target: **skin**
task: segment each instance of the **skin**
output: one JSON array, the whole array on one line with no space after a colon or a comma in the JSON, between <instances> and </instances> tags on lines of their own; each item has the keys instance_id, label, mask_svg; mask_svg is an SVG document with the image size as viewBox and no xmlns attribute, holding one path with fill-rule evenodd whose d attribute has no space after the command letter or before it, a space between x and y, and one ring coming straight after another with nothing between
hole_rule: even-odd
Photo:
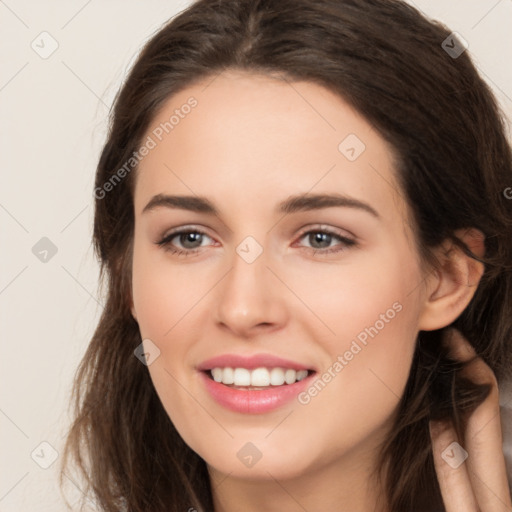
<instances>
[{"instance_id":1,"label":"skin","mask_svg":"<svg viewBox=\"0 0 512 512\"><path fill-rule=\"evenodd\" d=\"M453 425L447 422L430 422L435 467L447 512L457 512L462 510L470 512L510 512L512 508L512 500L508 485L503 448L498 382L490 367L478 356L473 348L458 331L452 329L447 332L445 341L450 348L452 357L469 364L463 371L464 376L480 384L491 384L491 391L487 399L481 403L465 422L464 440L458 439ZM448 449L453 442L458 442L469 453L465 462L457 466L457 461L452 465L445 462L452 452Z\"/></svg>"},{"instance_id":2,"label":"skin","mask_svg":"<svg viewBox=\"0 0 512 512\"><path fill-rule=\"evenodd\" d=\"M157 346L161 355L147 368L163 406L185 442L206 461L211 478L216 512L275 510L299 511L347 510L354 511L383 510L382 489L368 478L376 460L376 451L387 434L408 377L418 330L438 329L451 323L469 303L484 268L449 245L440 248L439 257L450 261L437 272L427 271L417 255L409 212L394 176L392 150L371 126L338 96L314 83L280 81L266 76L230 71L192 86L171 97L154 119L147 136L194 95L199 104L144 157L137 171L134 199L135 225L133 260L132 313L139 325L142 337ZM240 414L219 406L202 386L196 366L215 355L269 353L326 371L349 347L357 335L398 302L403 308L306 406L296 400L265 414ZM338 192L369 204L380 216L346 206L283 214L274 212L277 204L292 195ZM155 194L205 196L217 207L218 216L162 206L142 212ZM167 246L197 253L175 255L156 243L179 227L207 233L195 241L176 235ZM367 146L355 161L349 161L337 147L350 134L354 134ZM248 235L255 239L263 252L250 264L235 251ZM236 454L248 441L255 445L263 457L251 467L245 467ZM326 230L357 241L356 245L348 246L334 236L323 242L306 233ZM474 230L460 235L482 250L482 240ZM342 248L339 252L325 254L325 250Z\"/></svg>"}]
</instances>

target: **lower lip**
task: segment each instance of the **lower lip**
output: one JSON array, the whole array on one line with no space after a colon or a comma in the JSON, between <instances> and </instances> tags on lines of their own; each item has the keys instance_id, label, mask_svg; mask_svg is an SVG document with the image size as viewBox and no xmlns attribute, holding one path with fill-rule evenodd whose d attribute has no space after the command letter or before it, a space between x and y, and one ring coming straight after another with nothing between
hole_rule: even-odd
<instances>
[{"instance_id":1,"label":"lower lip","mask_svg":"<svg viewBox=\"0 0 512 512\"><path fill-rule=\"evenodd\" d=\"M207 390L215 401L225 408L239 413L252 414L259 414L271 411L280 407L296 398L310 383L315 374L313 373L305 378L292 384L286 384L279 386L271 386L267 389L259 390L242 390L230 387L215 381L209 377L206 373L201 371L201 377Z\"/></svg>"}]
</instances>

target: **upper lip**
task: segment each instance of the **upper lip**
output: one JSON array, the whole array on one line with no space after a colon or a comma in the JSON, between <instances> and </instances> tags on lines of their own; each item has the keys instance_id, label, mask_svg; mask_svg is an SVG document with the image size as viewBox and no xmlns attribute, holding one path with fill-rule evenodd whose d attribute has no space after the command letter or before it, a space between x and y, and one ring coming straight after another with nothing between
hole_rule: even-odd
<instances>
[{"instance_id":1,"label":"upper lip","mask_svg":"<svg viewBox=\"0 0 512 512\"><path fill-rule=\"evenodd\" d=\"M217 367L226 368L224 367L253 369L263 367L270 368L274 368L278 367L299 370L314 370L309 366L290 360L278 357L270 354L261 353L249 356L245 356L234 354L226 354L217 356L209 359L198 365L198 370L203 371L210 370Z\"/></svg>"}]
</instances>

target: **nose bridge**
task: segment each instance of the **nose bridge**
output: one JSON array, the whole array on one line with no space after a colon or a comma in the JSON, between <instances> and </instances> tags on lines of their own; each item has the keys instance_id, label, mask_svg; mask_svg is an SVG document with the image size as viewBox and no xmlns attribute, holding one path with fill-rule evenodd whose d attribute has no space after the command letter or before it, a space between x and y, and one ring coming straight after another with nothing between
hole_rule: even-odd
<instances>
[{"instance_id":1,"label":"nose bridge","mask_svg":"<svg viewBox=\"0 0 512 512\"><path fill-rule=\"evenodd\" d=\"M266 266L271 266L270 251L266 248L252 236L247 236L235 248L231 268L226 276L218 298L217 313L217 320L239 334L250 330L257 326L282 323L284 310L281 295L273 274Z\"/></svg>"}]
</instances>

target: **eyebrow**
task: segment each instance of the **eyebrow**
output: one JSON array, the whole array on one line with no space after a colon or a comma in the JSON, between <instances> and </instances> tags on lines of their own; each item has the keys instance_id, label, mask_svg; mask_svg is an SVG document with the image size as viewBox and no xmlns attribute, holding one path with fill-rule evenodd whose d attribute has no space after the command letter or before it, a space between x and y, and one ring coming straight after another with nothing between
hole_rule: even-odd
<instances>
[{"instance_id":1,"label":"eyebrow","mask_svg":"<svg viewBox=\"0 0 512 512\"><path fill-rule=\"evenodd\" d=\"M308 211L334 207L345 207L357 209L364 211L379 219L380 217L379 213L372 207L368 204L358 199L348 196L340 194L302 194L290 197L278 204L276 208L277 213L289 214L302 211ZM147 203L142 212L143 213L162 207L174 209L182 209L194 212L218 216L220 211L207 198L199 196L182 196L162 194L157 194Z\"/></svg>"}]
</instances>

